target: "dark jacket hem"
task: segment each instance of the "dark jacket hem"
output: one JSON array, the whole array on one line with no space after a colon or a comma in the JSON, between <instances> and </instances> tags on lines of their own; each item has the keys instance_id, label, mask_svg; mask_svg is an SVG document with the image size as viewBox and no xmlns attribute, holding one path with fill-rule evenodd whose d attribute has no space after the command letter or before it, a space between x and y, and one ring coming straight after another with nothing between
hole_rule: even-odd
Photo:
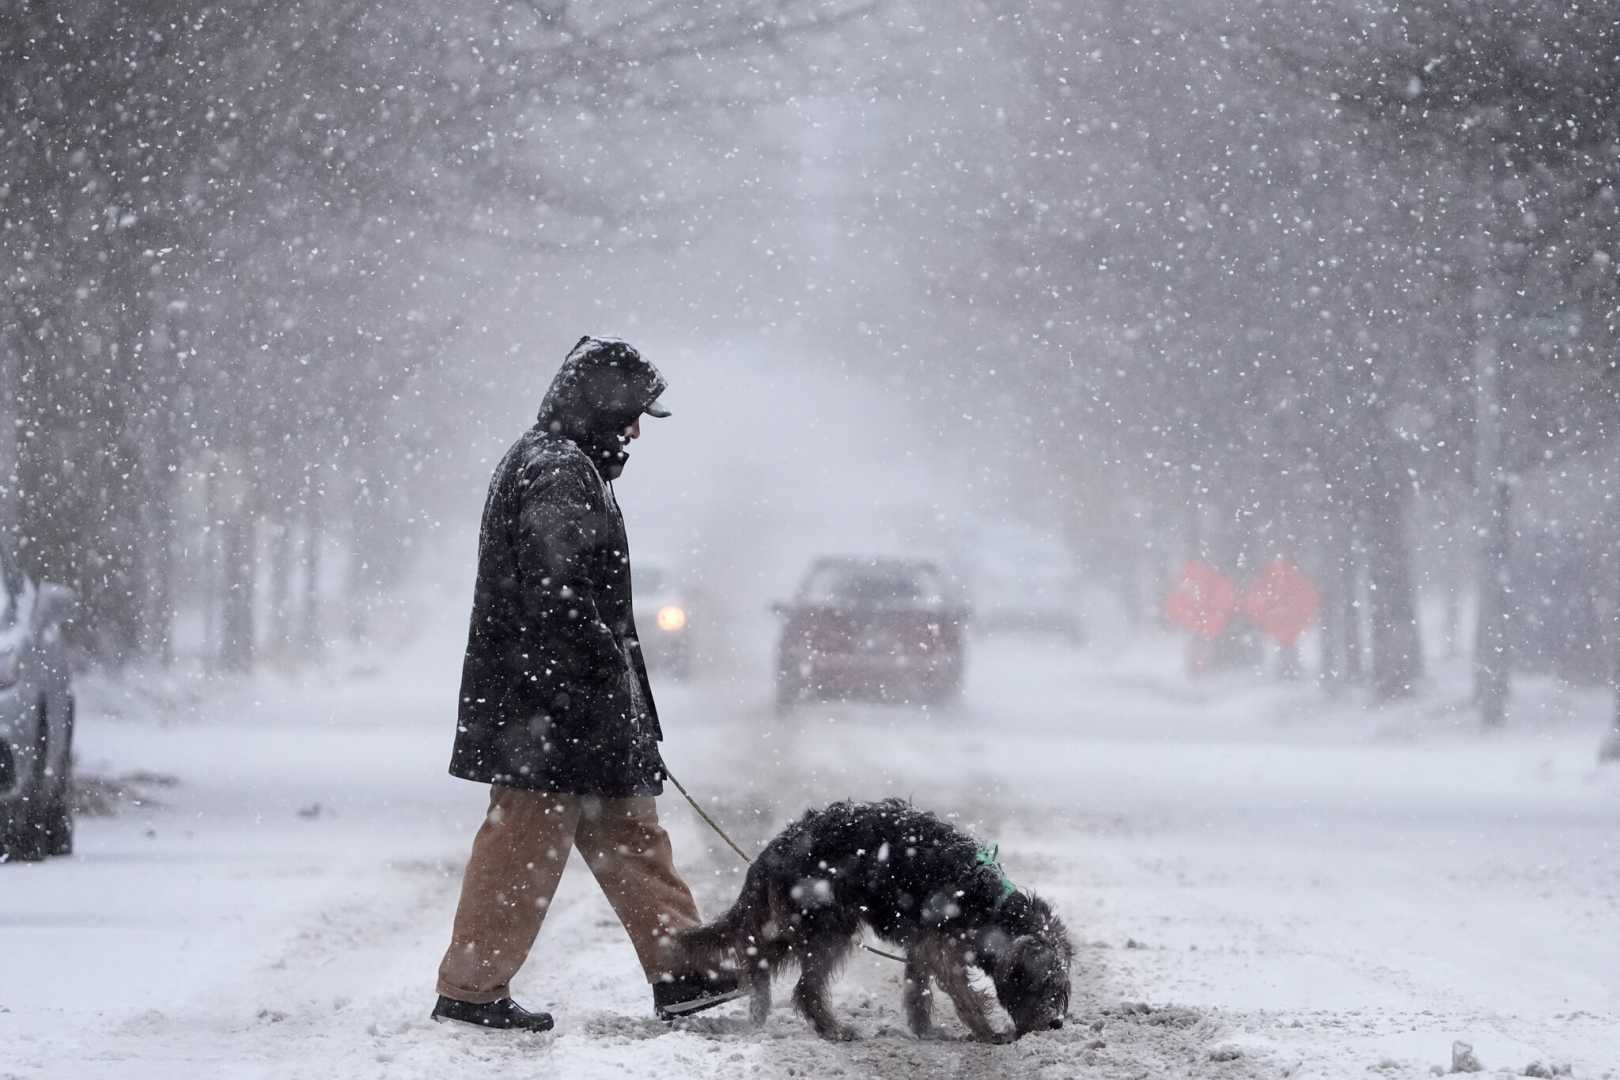
<instances>
[{"instance_id":1,"label":"dark jacket hem","mask_svg":"<svg viewBox=\"0 0 1620 1080\"><path fill-rule=\"evenodd\" d=\"M515 776L503 776L483 771L459 770L452 766L448 771L451 776L471 782L489 784L520 790L552 794L563 794L615 799L657 796L665 793L662 777L641 783L621 786L565 784L542 778L535 779Z\"/></svg>"}]
</instances>

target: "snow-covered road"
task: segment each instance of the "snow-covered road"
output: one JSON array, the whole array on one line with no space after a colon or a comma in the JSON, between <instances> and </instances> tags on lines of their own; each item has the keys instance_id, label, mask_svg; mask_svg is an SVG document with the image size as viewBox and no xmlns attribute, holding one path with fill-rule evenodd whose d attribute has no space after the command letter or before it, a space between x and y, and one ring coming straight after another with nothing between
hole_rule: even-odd
<instances>
[{"instance_id":1,"label":"snow-covered road","mask_svg":"<svg viewBox=\"0 0 1620 1080\"><path fill-rule=\"evenodd\" d=\"M481 812L483 789L444 775L458 646L449 630L401 645L387 661L341 664L313 679L201 691L92 681L82 689L81 768L118 777L147 800L81 823L76 858L0 868L0 1078L560 1076L564 1077L1001 1076L1418 1077L1449 1061L1454 1038L1472 1043L1489 1071L1568 1063L1581 1078L1620 1075L1620 771L1593 763L1604 700L1532 684L1508 733L1482 738L1466 715L1445 711L1444 679L1420 704L1380 713L1328 709L1315 691L1239 678L1187 684L1166 645L1078 651L1016 638L979 643L964 706L941 713L835 704L775 719L761 673L660 688L670 766L752 847L810 803L905 794L998 843L1010 876L1054 900L1080 943L1075 1024L1004 1048L910 1039L899 1019L897 965L864 954L852 963L834 998L866 1037L854 1045L822 1044L784 1007L761 1034L747 1027L739 1005L668 1029L655 1021L629 947L586 873L572 866L517 996L559 1015L554 1034L511 1037L433 1025L425 1019L465 849ZM739 879L736 861L674 796L661 809L705 911L727 903Z\"/></svg>"}]
</instances>

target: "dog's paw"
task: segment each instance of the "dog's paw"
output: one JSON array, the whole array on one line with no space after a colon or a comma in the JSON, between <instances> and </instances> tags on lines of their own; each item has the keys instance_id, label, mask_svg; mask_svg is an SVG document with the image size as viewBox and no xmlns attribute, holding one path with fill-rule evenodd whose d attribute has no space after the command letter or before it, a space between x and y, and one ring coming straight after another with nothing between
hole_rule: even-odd
<instances>
[{"instance_id":1,"label":"dog's paw","mask_svg":"<svg viewBox=\"0 0 1620 1080\"><path fill-rule=\"evenodd\" d=\"M1018 1035L1016 1031L992 1031L987 1039L983 1040L992 1044L1009 1044L1014 1042L1018 1039Z\"/></svg>"},{"instance_id":2,"label":"dog's paw","mask_svg":"<svg viewBox=\"0 0 1620 1080\"><path fill-rule=\"evenodd\" d=\"M822 1037L831 1041L844 1042L856 1041L858 1037L857 1029L845 1024L836 1024L817 1031Z\"/></svg>"}]
</instances>

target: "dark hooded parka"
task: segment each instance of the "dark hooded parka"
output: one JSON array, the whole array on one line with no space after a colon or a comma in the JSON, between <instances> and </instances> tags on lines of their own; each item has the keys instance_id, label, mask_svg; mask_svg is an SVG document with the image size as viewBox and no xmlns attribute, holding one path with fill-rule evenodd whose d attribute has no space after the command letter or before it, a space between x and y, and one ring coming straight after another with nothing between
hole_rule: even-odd
<instances>
[{"instance_id":1,"label":"dark hooded parka","mask_svg":"<svg viewBox=\"0 0 1620 1080\"><path fill-rule=\"evenodd\" d=\"M659 372L624 341L587 336L567 355L543 400L537 423L510 448L494 471L483 512L473 609L462 678L458 729L449 771L460 778L527 789L618 798L661 793L663 768L657 745L661 734L632 615L631 573L624 521L610 483L621 473L629 454L621 434L643 414L668 415L657 400L667 384Z\"/></svg>"}]
</instances>

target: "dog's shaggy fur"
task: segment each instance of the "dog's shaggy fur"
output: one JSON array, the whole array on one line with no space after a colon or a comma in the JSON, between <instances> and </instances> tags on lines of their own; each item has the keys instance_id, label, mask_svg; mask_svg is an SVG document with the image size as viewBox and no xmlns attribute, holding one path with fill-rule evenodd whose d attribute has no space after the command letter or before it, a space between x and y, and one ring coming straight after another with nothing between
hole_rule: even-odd
<instances>
[{"instance_id":1,"label":"dog's shaggy fur","mask_svg":"<svg viewBox=\"0 0 1620 1080\"><path fill-rule=\"evenodd\" d=\"M774 838L751 867L736 904L715 922L675 935L685 963L697 968L735 969L752 990L752 1018L762 1024L771 1008L771 979L796 964L801 974L793 994L795 1004L823 1038L851 1039L855 1032L834 1017L827 1000L827 986L854 945L861 925L906 950L905 1010L912 1032L924 1036L931 1026L932 982L937 981L972 1034L985 1041L1005 1041L1037 1030L1060 1027L1068 1010L1072 948L1062 923L1041 899L1009 888L998 867L984 860L974 839L935 816L898 799L875 803L841 802L809 813ZM969 966L985 970L1015 1027L1015 1034L998 1034L987 1015L988 999L969 984Z\"/></svg>"}]
</instances>

